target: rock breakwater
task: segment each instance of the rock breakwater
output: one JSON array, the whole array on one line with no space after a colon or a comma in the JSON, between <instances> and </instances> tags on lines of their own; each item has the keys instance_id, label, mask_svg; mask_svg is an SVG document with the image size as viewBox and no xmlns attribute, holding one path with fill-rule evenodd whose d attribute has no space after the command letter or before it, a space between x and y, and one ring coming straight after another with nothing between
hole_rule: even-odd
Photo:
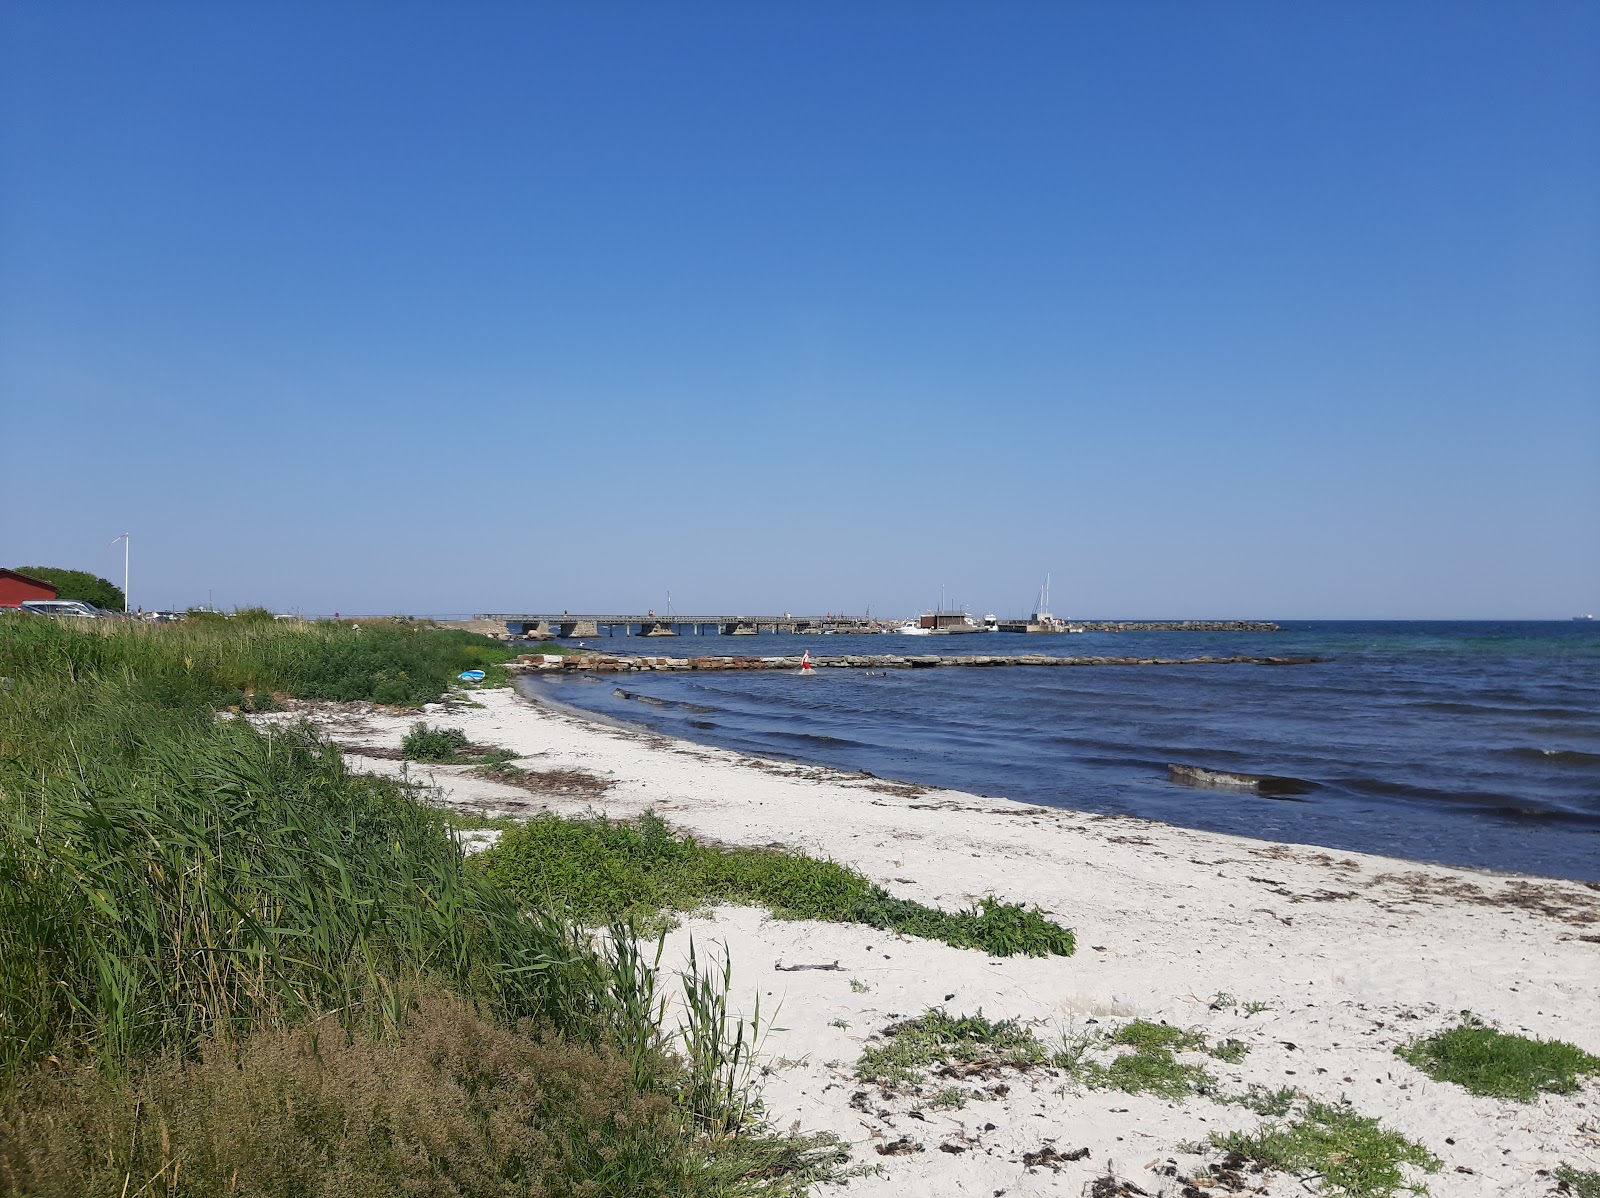
<instances>
[{"instance_id":1,"label":"rock breakwater","mask_svg":"<svg viewBox=\"0 0 1600 1198\"><path fill-rule=\"evenodd\" d=\"M810 656L809 661L816 670L843 669L879 670L924 668L1150 666L1251 664L1273 666L1311 664L1332 659L1312 656L1218 656L1176 657L1052 656L1040 654L1000 655L946 655L848 654L831 656ZM802 656L647 656L588 652L572 654L524 654L507 667L515 672L592 672L800 670Z\"/></svg>"}]
</instances>

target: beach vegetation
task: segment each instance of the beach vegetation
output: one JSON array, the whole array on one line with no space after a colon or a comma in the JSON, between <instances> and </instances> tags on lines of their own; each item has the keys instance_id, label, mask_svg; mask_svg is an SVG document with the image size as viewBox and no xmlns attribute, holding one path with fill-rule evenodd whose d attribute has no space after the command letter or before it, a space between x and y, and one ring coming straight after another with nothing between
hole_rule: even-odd
<instances>
[{"instance_id":1,"label":"beach vegetation","mask_svg":"<svg viewBox=\"0 0 1600 1198\"><path fill-rule=\"evenodd\" d=\"M1476 1095L1531 1102L1541 1093L1570 1093L1577 1089L1583 1076L1600 1074L1600 1059L1569 1043L1500 1032L1465 1011L1458 1026L1397 1048L1396 1053L1434 1079L1459 1085Z\"/></svg>"},{"instance_id":2,"label":"beach vegetation","mask_svg":"<svg viewBox=\"0 0 1600 1198\"><path fill-rule=\"evenodd\" d=\"M1052 1059L1074 1082L1092 1089L1113 1089L1128 1093L1151 1093L1177 1099L1195 1093L1215 1093L1216 1080L1201 1062L1179 1060L1179 1053L1204 1054L1229 1063L1238 1062L1249 1050L1245 1043L1231 1039L1213 1043L1199 1032L1138 1018L1109 1033L1096 1031L1069 1041Z\"/></svg>"},{"instance_id":3,"label":"beach vegetation","mask_svg":"<svg viewBox=\"0 0 1600 1198\"><path fill-rule=\"evenodd\" d=\"M583 649L553 641L544 641L519 649L519 653L554 655L575 655L583 653Z\"/></svg>"},{"instance_id":4,"label":"beach vegetation","mask_svg":"<svg viewBox=\"0 0 1600 1198\"><path fill-rule=\"evenodd\" d=\"M45 566L19 566L14 568L17 572L50 585L56 589L58 599L82 601L107 611L122 612L126 603L122 589L108 580L84 571Z\"/></svg>"},{"instance_id":5,"label":"beach vegetation","mask_svg":"<svg viewBox=\"0 0 1600 1198\"><path fill-rule=\"evenodd\" d=\"M936 1092L929 1100L928 1105L936 1109L948 1110L963 1109L974 1095L972 1091L956 1086L947 1086Z\"/></svg>"},{"instance_id":6,"label":"beach vegetation","mask_svg":"<svg viewBox=\"0 0 1600 1198\"><path fill-rule=\"evenodd\" d=\"M35 678L57 686L70 685L80 676L117 674L154 693L164 705L187 703L217 706L221 697L262 691L305 700L363 701L398 706L419 706L449 692L459 672L474 667L504 678L504 664L515 652L489 637L407 621L371 621L360 627L332 621L239 623L218 615L217 619L161 624L116 620L63 622L40 620L8 622L0 649L7 676Z\"/></svg>"},{"instance_id":7,"label":"beach vegetation","mask_svg":"<svg viewBox=\"0 0 1600 1198\"><path fill-rule=\"evenodd\" d=\"M444 762L454 760L466 751L470 742L462 729L441 726L433 727L424 722L414 723L403 739L401 749L403 757L408 760L428 762Z\"/></svg>"},{"instance_id":8,"label":"beach vegetation","mask_svg":"<svg viewBox=\"0 0 1600 1198\"><path fill-rule=\"evenodd\" d=\"M1273 1090L1256 1083L1251 1083L1243 1094L1221 1100L1243 1106L1259 1115L1281 1117L1288 1114L1303 1095L1294 1087L1283 1087Z\"/></svg>"},{"instance_id":9,"label":"beach vegetation","mask_svg":"<svg viewBox=\"0 0 1600 1198\"><path fill-rule=\"evenodd\" d=\"M678 1027L668 1026L656 966L627 924L595 936L550 907L510 894L466 859L444 813L417 802L411 786L349 772L339 752L307 725L261 728L242 718L219 719L215 699L232 692L305 694L318 678L342 677L371 698L385 682L345 672L363 662L418 702L438 698L483 638L431 640L426 628L218 623L142 626L113 622L13 621L0 634L0 833L0 1192L47 1196L249 1192L329 1194L777 1193L835 1165L835 1145L771 1133L748 1085L757 1024L728 1019L729 963L689 962Z\"/></svg>"},{"instance_id":10,"label":"beach vegetation","mask_svg":"<svg viewBox=\"0 0 1600 1198\"><path fill-rule=\"evenodd\" d=\"M163 1057L124 1073L82 1066L29 1073L0 1103L0 1192L43 1198L119 1198L127 1194L290 1194L321 1198L400 1193L509 1198L538 1194L719 1195L798 1192L838 1154L837 1147L776 1137L716 1141L692 1131L669 1092L637 1086L629 1063L615 1048L554 1036L534 1022L505 1026L455 998L429 991L418 994L400 1026L385 1036L365 1028L347 1034L313 1024L257 1032L233 1046L208 1040L193 1057Z\"/></svg>"},{"instance_id":11,"label":"beach vegetation","mask_svg":"<svg viewBox=\"0 0 1600 1198\"><path fill-rule=\"evenodd\" d=\"M1226 1153L1235 1154L1265 1170L1281 1171L1320 1181L1320 1192L1330 1198L1389 1198L1402 1190L1424 1195L1426 1186L1408 1176L1407 1168L1429 1173L1438 1171L1442 1163L1418 1143L1380 1125L1378 1120L1360 1115L1348 1102L1326 1103L1310 1101L1299 1116L1283 1123L1270 1123L1254 1131L1212 1135L1212 1143Z\"/></svg>"},{"instance_id":12,"label":"beach vegetation","mask_svg":"<svg viewBox=\"0 0 1600 1198\"><path fill-rule=\"evenodd\" d=\"M1600 1198L1600 1171L1592 1170L1582 1170L1563 1162L1553 1172L1556 1180L1579 1198Z\"/></svg>"},{"instance_id":13,"label":"beach vegetation","mask_svg":"<svg viewBox=\"0 0 1600 1198\"><path fill-rule=\"evenodd\" d=\"M1092 1089L1113 1089L1128 1093L1150 1093L1169 1098L1177 1098L1212 1088L1215 1081L1202 1065L1178 1061L1176 1054L1180 1052L1201 1052L1206 1050L1206 1041L1202 1034L1146 1020L1133 1020L1105 1038L1102 1043L1107 1046L1132 1050L1114 1053L1109 1061L1101 1061L1081 1052L1071 1054L1070 1071L1078 1081Z\"/></svg>"},{"instance_id":14,"label":"beach vegetation","mask_svg":"<svg viewBox=\"0 0 1600 1198\"><path fill-rule=\"evenodd\" d=\"M857 1061L856 1078L888 1088L918 1083L925 1071L938 1064L948 1076L982 1076L1010 1068L1025 1069L1046 1065L1051 1055L1033 1032L1014 1019L992 1021L982 1014L953 1016L941 1008L930 1008L922 1016L890 1025L879 1034L882 1043L868 1047Z\"/></svg>"},{"instance_id":15,"label":"beach vegetation","mask_svg":"<svg viewBox=\"0 0 1600 1198\"><path fill-rule=\"evenodd\" d=\"M888 1088L916 1084L930 1067L947 1078L989 1074L1004 1069L1050 1068L1066 1075L1069 1084L1172 1098L1215 1091L1215 1080L1200 1063L1179 1061L1177 1053L1214 1053L1216 1048L1200 1033L1146 1020L1134 1020L1110 1034L1096 1030L1049 1045L1015 1019L991 1021L981 1014L952 1016L941 1008L930 1008L919 1018L899 1022L884 1029L857 1062L857 1078Z\"/></svg>"},{"instance_id":16,"label":"beach vegetation","mask_svg":"<svg viewBox=\"0 0 1600 1198\"><path fill-rule=\"evenodd\" d=\"M737 848L701 843L694 837L675 835L657 815L647 813L632 823L598 816L564 817L543 813L504 837L480 858L481 867L499 884L531 905L563 904L573 917L589 924L622 918L657 919L662 912L691 911L719 903L763 906L780 918L861 924L997 955L1069 955L1074 949L1073 932L1050 921L1039 910L986 897L974 908L953 913L894 897L857 872L838 863L774 849Z\"/></svg>"}]
</instances>

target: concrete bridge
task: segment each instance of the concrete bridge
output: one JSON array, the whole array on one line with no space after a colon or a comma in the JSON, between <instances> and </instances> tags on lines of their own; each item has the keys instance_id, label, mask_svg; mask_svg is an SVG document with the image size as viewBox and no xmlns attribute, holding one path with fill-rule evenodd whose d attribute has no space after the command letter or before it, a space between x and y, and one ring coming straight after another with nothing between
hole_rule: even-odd
<instances>
[{"instance_id":1,"label":"concrete bridge","mask_svg":"<svg viewBox=\"0 0 1600 1198\"><path fill-rule=\"evenodd\" d=\"M714 635L733 636L766 633L809 634L866 632L875 630L879 625L866 619L841 616L751 615L680 615L673 613L598 614L566 613L484 614L475 618L504 624L510 635L538 638L562 637Z\"/></svg>"}]
</instances>

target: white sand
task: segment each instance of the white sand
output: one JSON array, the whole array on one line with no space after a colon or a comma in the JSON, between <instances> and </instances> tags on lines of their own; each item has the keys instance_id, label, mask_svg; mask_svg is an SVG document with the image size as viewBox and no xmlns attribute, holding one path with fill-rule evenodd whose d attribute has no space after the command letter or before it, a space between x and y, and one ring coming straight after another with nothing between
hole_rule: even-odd
<instances>
[{"instance_id":1,"label":"white sand","mask_svg":"<svg viewBox=\"0 0 1600 1198\"><path fill-rule=\"evenodd\" d=\"M1237 1105L1075 1089L1047 1069L966 1083L1010 1090L947 1112L925 1105L933 1092L889 1098L854 1081L853 1065L875 1031L931 1007L1026 1020L1046 1041L1136 1016L1245 1041L1252 1049L1239 1065L1208 1062L1227 1091L1290 1085L1324 1101L1341 1098L1424 1145L1445 1163L1426 1183L1434 1195L1550 1195L1557 1164L1600 1169L1600 1080L1529 1105L1479 1098L1428 1078L1393 1054L1395 1045L1449 1026L1467 1009L1506 1030L1567 1040L1600 1055L1600 891L1573 883L1497 875L1182 829L1144 820L1087 815L949 791L920 791L830 770L782 764L592 723L500 690L477 694L481 707L451 706L447 719L477 743L514 749L526 769L584 769L614 782L602 799L548 800L447 767L412 767L450 803L495 812L600 810L624 818L652 808L676 828L737 845L780 845L846 862L897 895L953 910L986 894L1036 904L1078 933L1072 958L1002 959L860 927L774 920L757 910L726 907L689 920L668 938L664 962L681 965L688 941L725 944L733 956L735 997L778 1014L764 1047L766 1108L777 1126L837 1132L872 1173L842 1187L861 1195L1077 1195L1109 1169L1151 1194L1177 1194L1203 1158L1178 1149L1215 1131L1254 1127L1259 1117ZM412 717L366 708L320 711L327 733L344 745L396 746ZM1021 1156L1049 1144L1062 1153L1088 1148L1081 1161L1028 1169ZM1270 1195L1307 1194L1298 1178L1251 1176ZM905 1136L925 1150L896 1157L874 1151ZM1220 992L1269 1008L1253 1014L1212 1002ZM775 967L837 962L841 971L782 971ZM399 762L364 758L359 767L393 772Z\"/></svg>"}]
</instances>

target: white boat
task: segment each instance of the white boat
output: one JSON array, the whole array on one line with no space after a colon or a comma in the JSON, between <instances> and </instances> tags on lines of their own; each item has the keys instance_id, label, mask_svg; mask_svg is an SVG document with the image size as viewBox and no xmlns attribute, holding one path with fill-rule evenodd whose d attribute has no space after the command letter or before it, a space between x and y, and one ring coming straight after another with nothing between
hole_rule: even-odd
<instances>
[{"instance_id":1,"label":"white boat","mask_svg":"<svg viewBox=\"0 0 1600 1198\"><path fill-rule=\"evenodd\" d=\"M896 630L899 634L908 635L931 635L934 629L922 627L917 619L904 621Z\"/></svg>"}]
</instances>

